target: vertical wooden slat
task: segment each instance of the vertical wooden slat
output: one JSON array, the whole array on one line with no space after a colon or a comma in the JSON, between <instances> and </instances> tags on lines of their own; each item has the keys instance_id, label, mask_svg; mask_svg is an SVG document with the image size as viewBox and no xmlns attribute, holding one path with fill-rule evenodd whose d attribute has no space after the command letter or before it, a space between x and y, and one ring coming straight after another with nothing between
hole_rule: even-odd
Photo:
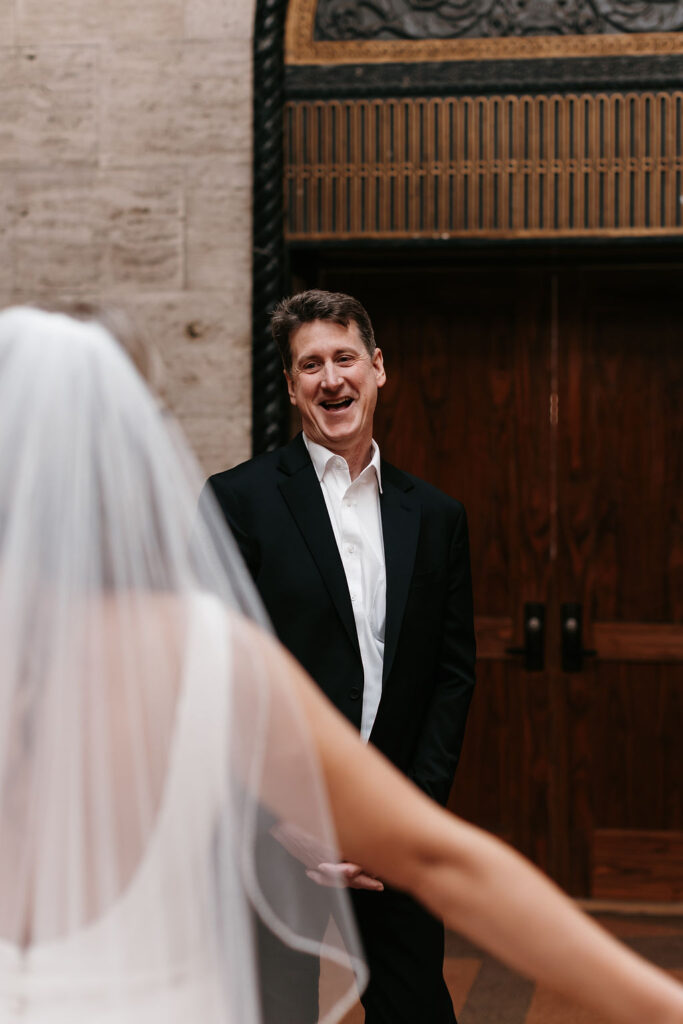
<instances>
[{"instance_id":1,"label":"vertical wooden slat","mask_svg":"<svg viewBox=\"0 0 683 1024\"><path fill-rule=\"evenodd\" d=\"M635 184L633 211L634 226L640 226L644 224L644 182L642 162L645 156L644 117L644 110L643 97L634 94L632 99L634 114L631 127L634 154L633 169Z\"/></svg>"},{"instance_id":2,"label":"vertical wooden slat","mask_svg":"<svg viewBox=\"0 0 683 1024\"><path fill-rule=\"evenodd\" d=\"M509 155L510 143L509 120L510 101L508 97L500 99L499 110L499 159L500 163L499 210L499 230L505 230L508 226L510 190L509 186L512 169L512 162Z\"/></svg>"},{"instance_id":3,"label":"vertical wooden slat","mask_svg":"<svg viewBox=\"0 0 683 1024\"><path fill-rule=\"evenodd\" d=\"M584 120L584 97L578 95L575 100L573 111L574 115L573 134L573 140L576 164L576 171L574 183L574 228L582 231L584 223L584 178L587 157L585 141Z\"/></svg>"},{"instance_id":4,"label":"vertical wooden slat","mask_svg":"<svg viewBox=\"0 0 683 1024\"><path fill-rule=\"evenodd\" d=\"M425 148L424 159L425 189L425 208L424 212L426 233L433 233L438 231L438 208L439 204L438 195L440 144L439 132L435 122L435 113L438 113L436 103L433 99L425 102L424 114L425 120Z\"/></svg>"},{"instance_id":5,"label":"vertical wooden slat","mask_svg":"<svg viewBox=\"0 0 683 1024\"><path fill-rule=\"evenodd\" d=\"M342 233L344 225L344 176L343 171L345 148L343 137L344 128L343 121L343 110L342 103L338 101L333 101L332 105L335 111L334 126L334 141L337 171L333 193L335 227L337 233Z\"/></svg>"},{"instance_id":6,"label":"vertical wooden slat","mask_svg":"<svg viewBox=\"0 0 683 1024\"><path fill-rule=\"evenodd\" d=\"M649 151L648 168L650 180L649 189L649 211L650 223L652 227L660 227L660 161L661 129L658 98L654 93L650 98L648 138L649 142Z\"/></svg>"},{"instance_id":7,"label":"vertical wooden slat","mask_svg":"<svg viewBox=\"0 0 683 1024\"><path fill-rule=\"evenodd\" d=\"M305 164L301 163L297 169L295 193L295 221L299 228L299 232L304 230L304 184ZM297 105L293 137L297 151L303 152L304 144L304 120L307 104L303 103Z\"/></svg>"},{"instance_id":8,"label":"vertical wooden slat","mask_svg":"<svg viewBox=\"0 0 683 1024\"><path fill-rule=\"evenodd\" d=\"M449 128L448 103L441 101L435 101L435 107L438 118L440 146L437 163L438 171L438 199L439 207L438 230L441 235L445 236L449 229L448 217L449 205Z\"/></svg>"},{"instance_id":9,"label":"vertical wooden slat","mask_svg":"<svg viewBox=\"0 0 683 1024\"><path fill-rule=\"evenodd\" d=\"M601 217L605 228L612 230L615 226L615 217L614 210L615 192L614 129L612 104L609 97L605 95L600 97L601 113L600 131L601 135L601 154L599 171L603 178L603 188Z\"/></svg>"},{"instance_id":10,"label":"vertical wooden slat","mask_svg":"<svg viewBox=\"0 0 683 1024\"><path fill-rule=\"evenodd\" d=\"M660 228L665 226L666 219L662 211L662 203L666 196L666 151L662 149L666 139L665 127L662 122L663 107L661 94L656 94L653 101L653 116L654 120L653 129L653 177L657 180L653 184L653 225Z\"/></svg>"},{"instance_id":11,"label":"vertical wooden slat","mask_svg":"<svg viewBox=\"0 0 683 1024\"><path fill-rule=\"evenodd\" d=\"M516 104L515 149L517 156L517 175L514 206L515 220L514 229L521 232L526 229L525 216L525 198L526 186L529 170L529 166L525 149L525 111L531 98L523 96L519 98Z\"/></svg>"},{"instance_id":12,"label":"vertical wooden slat","mask_svg":"<svg viewBox=\"0 0 683 1024\"><path fill-rule=\"evenodd\" d=\"M665 222L667 226L675 225L675 203L677 199L675 189L676 170L675 149L675 97L667 94L663 94L666 112L665 127L665 146L667 165L667 174L665 208Z\"/></svg>"},{"instance_id":13,"label":"vertical wooden slat","mask_svg":"<svg viewBox=\"0 0 683 1024\"><path fill-rule=\"evenodd\" d=\"M480 172L484 177L483 197L484 201L484 227L488 234L496 229L494 193L497 180L497 163L496 112L499 102L497 97L489 97L482 103L482 110L484 121L484 133L483 162Z\"/></svg>"},{"instance_id":14,"label":"vertical wooden slat","mask_svg":"<svg viewBox=\"0 0 683 1024\"><path fill-rule=\"evenodd\" d=\"M419 204L419 184L421 176L421 172L419 155L420 151L420 137L421 115L424 104L420 101L414 102L404 101L404 115L407 121L407 129L408 147L403 188L403 202L405 208L407 196L408 202L405 211L406 227L410 234L415 234L419 232L420 211Z\"/></svg>"},{"instance_id":15,"label":"vertical wooden slat","mask_svg":"<svg viewBox=\"0 0 683 1024\"><path fill-rule=\"evenodd\" d=\"M628 222L628 196L627 173L628 158L627 143L626 105L623 96L618 95L611 98L611 115L614 125L614 137L615 185L615 226L622 230Z\"/></svg>"},{"instance_id":16,"label":"vertical wooden slat","mask_svg":"<svg viewBox=\"0 0 683 1024\"><path fill-rule=\"evenodd\" d=\"M558 197L558 232L566 232L569 228L569 177L567 173L563 173L563 168L567 167L570 159L569 144L569 107L559 95L554 98L559 113L558 140L558 160L556 171L559 180Z\"/></svg>"},{"instance_id":17,"label":"vertical wooden slat","mask_svg":"<svg viewBox=\"0 0 683 1024\"><path fill-rule=\"evenodd\" d=\"M586 106L590 146L587 164L587 176L589 192L588 207L588 220L585 224L585 228L597 227L600 223L600 198L599 181L597 173L599 163L600 143L600 127L598 103L603 97L586 97Z\"/></svg>"},{"instance_id":18,"label":"vertical wooden slat","mask_svg":"<svg viewBox=\"0 0 683 1024\"><path fill-rule=\"evenodd\" d=\"M323 157L325 164L323 195L323 219L322 232L333 234L333 189L332 182L337 178L337 167L333 159L333 105L325 103L324 126L325 137L323 141Z\"/></svg>"},{"instance_id":19,"label":"vertical wooden slat","mask_svg":"<svg viewBox=\"0 0 683 1024\"><path fill-rule=\"evenodd\" d=\"M449 230L457 231L460 226L458 215L458 205L462 188L462 184L459 169L460 152L459 127L461 119L461 104L454 99L449 99L447 103L449 114L448 118L449 126L449 195L448 199L449 207Z\"/></svg>"},{"instance_id":20,"label":"vertical wooden slat","mask_svg":"<svg viewBox=\"0 0 683 1024\"><path fill-rule=\"evenodd\" d=\"M539 168L543 183L543 231L549 231L553 229L554 222L553 211L552 164L552 153L551 144L553 136L553 127L551 122L553 109L549 98L544 96L539 103L539 111L543 111L543 134L542 145L539 150Z\"/></svg>"},{"instance_id":21,"label":"vertical wooden slat","mask_svg":"<svg viewBox=\"0 0 683 1024\"><path fill-rule=\"evenodd\" d=\"M405 232L403 213L402 194L403 172L405 155L404 150L404 136L403 103L398 100L390 102L393 109L393 150L395 170L392 194L392 221L396 232Z\"/></svg>"}]
</instances>

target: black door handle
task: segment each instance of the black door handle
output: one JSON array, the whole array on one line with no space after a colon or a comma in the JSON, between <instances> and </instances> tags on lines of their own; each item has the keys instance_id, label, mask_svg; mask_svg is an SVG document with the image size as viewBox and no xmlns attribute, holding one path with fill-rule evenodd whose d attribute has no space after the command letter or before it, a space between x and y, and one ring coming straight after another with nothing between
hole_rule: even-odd
<instances>
[{"instance_id":1,"label":"black door handle","mask_svg":"<svg viewBox=\"0 0 683 1024\"><path fill-rule=\"evenodd\" d=\"M562 672L574 673L582 671L584 657L597 656L597 650L583 649L582 626L582 606L578 603L563 603L561 609Z\"/></svg>"},{"instance_id":2,"label":"black door handle","mask_svg":"<svg viewBox=\"0 0 683 1024\"><path fill-rule=\"evenodd\" d=\"M524 631L525 645L521 647L506 647L506 654L524 655L524 666L527 671L542 671L544 667L545 627L545 605L537 602L527 602L524 606Z\"/></svg>"}]
</instances>

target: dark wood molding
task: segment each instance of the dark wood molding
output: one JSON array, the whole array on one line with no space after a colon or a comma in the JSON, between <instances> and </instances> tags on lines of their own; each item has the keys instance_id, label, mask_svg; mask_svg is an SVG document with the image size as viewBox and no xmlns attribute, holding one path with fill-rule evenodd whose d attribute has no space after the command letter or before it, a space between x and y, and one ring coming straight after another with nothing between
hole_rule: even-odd
<instances>
[{"instance_id":1,"label":"dark wood molding","mask_svg":"<svg viewBox=\"0 0 683 1024\"><path fill-rule=\"evenodd\" d=\"M683 661L683 631L680 625L673 623L621 622L604 622L596 621L593 625L593 642L597 650L597 657L604 661L635 662L659 662L674 663Z\"/></svg>"},{"instance_id":2,"label":"dark wood molding","mask_svg":"<svg viewBox=\"0 0 683 1024\"><path fill-rule=\"evenodd\" d=\"M498 93L544 92L580 90L657 89L679 89L683 79L683 55L637 57L631 56L568 59L435 61L419 63L393 62L380 64L354 63L339 65L286 65L285 86L288 99L406 96L439 96Z\"/></svg>"},{"instance_id":3,"label":"dark wood molding","mask_svg":"<svg viewBox=\"0 0 683 1024\"><path fill-rule=\"evenodd\" d=\"M596 899L630 899L634 897L655 901L677 901L683 899L683 832L609 829L597 829L593 835L591 894Z\"/></svg>"}]
</instances>

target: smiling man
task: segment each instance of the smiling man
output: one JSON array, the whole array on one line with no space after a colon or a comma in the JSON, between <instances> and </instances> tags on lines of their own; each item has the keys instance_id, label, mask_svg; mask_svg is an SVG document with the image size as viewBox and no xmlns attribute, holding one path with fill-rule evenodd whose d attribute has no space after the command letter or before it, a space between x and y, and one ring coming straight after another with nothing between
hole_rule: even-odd
<instances>
[{"instance_id":1,"label":"smiling man","mask_svg":"<svg viewBox=\"0 0 683 1024\"><path fill-rule=\"evenodd\" d=\"M210 478L209 484L237 540L279 636L341 712L398 767L437 802L446 804L458 760L474 681L474 639L466 516L461 503L383 461L373 435L373 418L379 392L386 380L382 351L376 346L371 322L362 304L348 295L312 290L285 299L273 313L272 330L281 352L290 399L300 412L303 430L285 447ZM405 895L387 888L359 865L344 863L313 872L319 885L342 878L350 885L370 969L370 983L363 997L367 1024L453 1024L455 1017L443 976L443 926ZM263 995L266 1024L287 1022L287 984L311 988L310 1019L296 1024L313 1024L317 1018L317 965L277 945L260 932L263 954L282 963L281 990Z\"/></svg>"}]
</instances>

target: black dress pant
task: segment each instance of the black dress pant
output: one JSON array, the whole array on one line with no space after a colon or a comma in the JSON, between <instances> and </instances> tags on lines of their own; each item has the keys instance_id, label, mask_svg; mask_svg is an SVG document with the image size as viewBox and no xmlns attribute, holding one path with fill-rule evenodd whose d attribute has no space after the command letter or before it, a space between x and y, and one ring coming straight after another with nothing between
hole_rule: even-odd
<instances>
[{"instance_id":1,"label":"black dress pant","mask_svg":"<svg viewBox=\"0 0 683 1024\"><path fill-rule=\"evenodd\" d=\"M358 890L351 890L352 898L370 970L370 982L361 1000L365 1010L365 1024L457 1024L451 1000L443 975L444 931L442 923L406 894L390 889L380 893Z\"/></svg>"},{"instance_id":2,"label":"black dress pant","mask_svg":"<svg viewBox=\"0 0 683 1024\"><path fill-rule=\"evenodd\" d=\"M444 939L443 925L406 894L387 888L383 893L350 890L370 972L370 981L361 999L365 1012L365 1024L457 1024L450 996L443 977ZM261 1000L264 1024L316 1024L318 1013L319 962L317 958L294 950L282 944L263 923L256 920L256 938L261 972ZM320 937L324 933L325 924L320 922Z\"/></svg>"},{"instance_id":3,"label":"black dress pant","mask_svg":"<svg viewBox=\"0 0 683 1024\"><path fill-rule=\"evenodd\" d=\"M318 999L320 964L318 957L294 950L280 941L259 918L255 918L255 927L260 979L260 999L263 1024L316 1024L319 1016Z\"/></svg>"}]
</instances>

